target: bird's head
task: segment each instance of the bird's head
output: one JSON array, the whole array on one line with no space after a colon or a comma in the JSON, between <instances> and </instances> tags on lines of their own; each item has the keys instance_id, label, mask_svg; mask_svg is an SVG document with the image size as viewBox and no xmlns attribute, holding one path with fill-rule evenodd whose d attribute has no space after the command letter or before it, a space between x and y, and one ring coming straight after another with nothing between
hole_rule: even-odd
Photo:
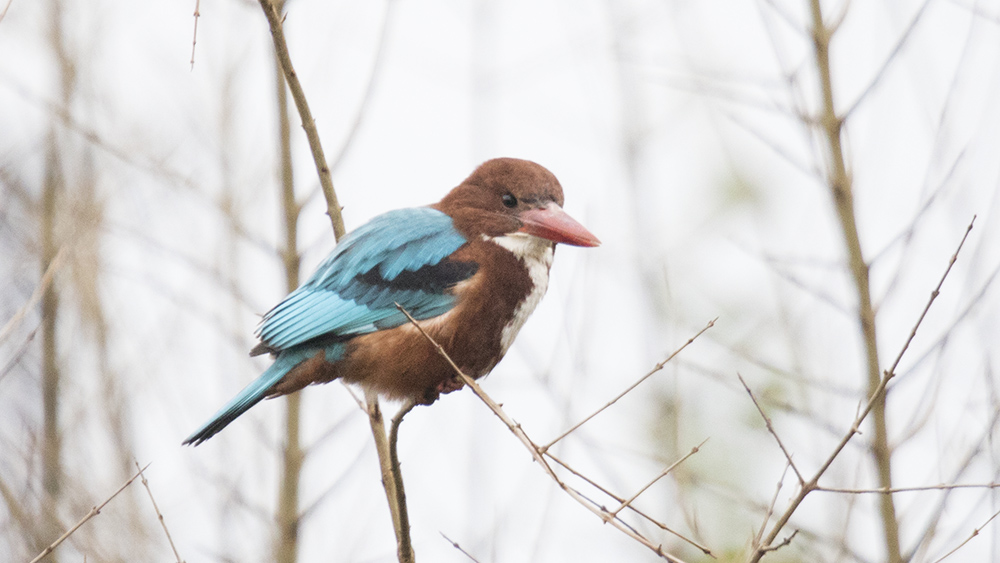
<instances>
[{"instance_id":1,"label":"bird's head","mask_svg":"<svg viewBox=\"0 0 1000 563\"><path fill-rule=\"evenodd\" d=\"M534 162L511 158L499 158L485 162L440 202L434 206L452 217L456 228L468 237L481 236L497 237L517 232L527 233L553 242L588 247L598 246L601 242L583 226L562 210L563 192L557 179L550 171Z\"/></svg>"}]
</instances>

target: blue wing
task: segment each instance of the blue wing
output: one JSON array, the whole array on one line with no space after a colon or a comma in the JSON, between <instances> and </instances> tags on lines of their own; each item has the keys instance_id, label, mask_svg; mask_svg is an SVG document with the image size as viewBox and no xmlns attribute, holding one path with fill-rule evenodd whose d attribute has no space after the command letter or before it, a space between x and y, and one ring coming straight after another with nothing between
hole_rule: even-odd
<instances>
[{"instance_id":1,"label":"blue wing","mask_svg":"<svg viewBox=\"0 0 1000 563\"><path fill-rule=\"evenodd\" d=\"M408 321L394 304L399 304L418 320L437 316L450 310L455 304L455 296L446 290L472 276L478 267L475 263L450 261L445 259L468 241L454 228L450 216L431 208L413 208L388 212L375 218L346 236L306 282L265 315L255 333L270 350L281 351L323 336L348 337L398 326Z\"/></svg>"},{"instance_id":2,"label":"blue wing","mask_svg":"<svg viewBox=\"0 0 1000 563\"><path fill-rule=\"evenodd\" d=\"M210 438L265 397L270 389L298 364L315 354L317 349L324 349L328 361L336 361L344 353L344 341L351 336L399 326L408 320L396 307L397 302L417 319L431 318L449 310L455 305L455 296L448 291L452 286L472 276L477 270L476 263L451 261L446 258L467 242L455 229L450 217L430 207L394 211L381 215L344 237L333 252L309 279L266 315L257 329L265 350L277 353L275 362L217 412L215 416L186 439L183 443L197 445Z\"/></svg>"}]
</instances>

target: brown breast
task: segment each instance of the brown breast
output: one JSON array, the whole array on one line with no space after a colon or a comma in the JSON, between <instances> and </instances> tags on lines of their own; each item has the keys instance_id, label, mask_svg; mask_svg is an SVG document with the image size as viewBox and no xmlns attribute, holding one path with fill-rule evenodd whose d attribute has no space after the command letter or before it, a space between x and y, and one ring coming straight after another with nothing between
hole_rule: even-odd
<instances>
[{"instance_id":1,"label":"brown breast","mask_svg":"<svg viewBox=\"0 0 1000 563\"><path fill-rule=\"evenodd\" d=\"M552 243L522 234L509 237L476 240L458 250L451 259L478 262L479 268L474 276L452 289L459 296L455 308L441 316L420 322L422 327L448 354L467 375L476 378L486 375L501 359L521 326L544 292L552 253ZM454 377L454 371L412 324L406 324L396 328L356 337L350 343L343 359L329 375L370 387L386 396L397 399L408 397L433 400L438 385Z\"/></svg>"}]
</instances>

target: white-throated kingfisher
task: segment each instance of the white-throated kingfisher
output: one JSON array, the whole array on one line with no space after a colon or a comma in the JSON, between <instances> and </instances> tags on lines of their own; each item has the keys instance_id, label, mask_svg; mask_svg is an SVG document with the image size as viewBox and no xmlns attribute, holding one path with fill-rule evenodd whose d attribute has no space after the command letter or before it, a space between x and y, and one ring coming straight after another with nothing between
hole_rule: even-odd
<instances>
[{"instance_id":1,"label":"white-throated kingfisher","mask_svg":"<svg viewBox=\"0 0 1000 563\"><path fill-rule=\"evenodd\" d=\"M502 158L485 162L435 205L386 212L346 235L308 280L265 315L255 331L260 340L250 355L273 354L275 362L228 403L214 417L183 442L197 445L213 436L262 399L288 394L314 383L325 383L338 379L367 387L391 399L410 399L429 405L440 395L462 387L453 370L396 306L404 308L466 374L476 379L486 375L502 358L546 290L556 242L587 247L600 245L597 238L562 210L563 191L556 177L544 167L526 160Z\"/></svg>"}]
</instances>

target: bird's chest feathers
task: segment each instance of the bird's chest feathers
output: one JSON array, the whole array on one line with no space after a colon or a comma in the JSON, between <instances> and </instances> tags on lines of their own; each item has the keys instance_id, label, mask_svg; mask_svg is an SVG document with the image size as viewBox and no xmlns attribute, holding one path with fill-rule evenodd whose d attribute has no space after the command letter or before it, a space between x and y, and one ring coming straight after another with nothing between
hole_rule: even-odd
<instances>
[{"instance_id":1,"label":"bird's chest feathers","mask_svg":"<svg viewBox=\"0 0 1000 563\"><path fill-rule=\"evenodd\" d=\"M497 237L480 237L452 255L452 260L473 262L479 265L476 274L452 288L459 300L454 309L440 316L420 321L420 326L442 346L459 367L472 377L477 378L484 376L500 361L512 344L517 334L542 298L547 288L549 271L553 257L553 243L521 232ZM399 335L423 343L424 337L411 327L403 326ZM451 370L446 365L441 369L450 377ZM401 359L408 354L398 354Z\"/></svg>"},{"instance_id":2,"label":"bird's chest feathers","mask_svg":"<svg viewBox=\"0 0 1000 563\"><path fill-rule=\"evenodd\" d=\"M486 241L495 244L508 251L516 259L521 288L510 288L519 295L515 298L516 304L502 328L500 334L500 356L504 355L512 344L516 336L538 304L547 290L550 269L553 259L554 245L550 242L532 235L521 233L515 233L498 237L484 237ZM498 272L498 276L509 275L513 277L513 273ZM524 279L524 271L527 275L527 280Z\"/></svg>"}]
</instances>

